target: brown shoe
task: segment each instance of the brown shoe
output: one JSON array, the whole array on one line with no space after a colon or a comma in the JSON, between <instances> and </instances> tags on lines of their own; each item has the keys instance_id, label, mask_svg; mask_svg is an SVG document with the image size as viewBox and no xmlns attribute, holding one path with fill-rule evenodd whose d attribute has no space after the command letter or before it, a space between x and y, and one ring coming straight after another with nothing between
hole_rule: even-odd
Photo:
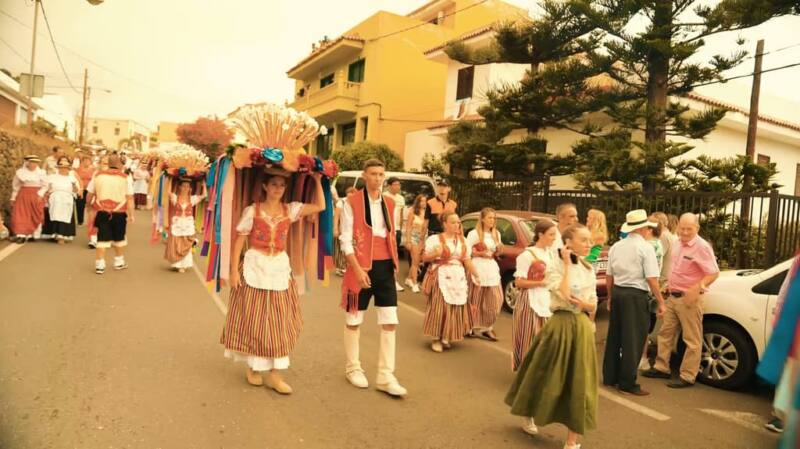
<instances>
[{"instance_id":1,"label":"brown shoe","mask_svg":"<svg viewBox=\"0 0 800 449\"><path fill-rule=\"evenodd\" d=\"M495 333L491 330L488 330L481 333L481 336L486 339L495 342L499 341Z\"/></svg>"},{"instance_id":2,"label":"brown shoe","mask_svg":"<svg viewBox=\"0 0 800 449\"><path fill-rule=\"evenodd\" d=\"M247 377L247 381L250 385L257 386L263 386L263 378L261 373L252 370L248 367L246 377Z\"/></svg>"},{"instance_id":3,"label":"brown shoe","mask_svg":"<svg viewBox=\"0 0 800 449\"><path fill-rule=\"evenodd\" d=\"M269 373L266 378L266 385L280 394L284 395L288 395L293 392L292 388L283 380L278 371L273 369Z\"/></svg>"},{"instance_id":4,"label":"brown shoe","mask_svg":"<svg viewBox=\"0 0 800 449\"><path fill-rule=\"evenodd\" d=\"M627 394L637 396L647 396L651 394L647 391L640 388L630 390L618 388L618 391L623 394Z\"/></svg>"}]
</instances>

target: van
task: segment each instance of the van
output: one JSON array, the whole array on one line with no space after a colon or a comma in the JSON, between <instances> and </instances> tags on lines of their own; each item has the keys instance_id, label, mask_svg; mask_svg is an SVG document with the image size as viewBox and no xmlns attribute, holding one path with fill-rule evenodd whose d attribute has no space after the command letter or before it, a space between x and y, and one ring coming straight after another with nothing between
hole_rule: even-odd
<instances>
[{"instance_id":1,"label":"van","mask_svg":"<svg viewBox=\"0 0 800 449\"><path fill-rule=\"evenodd\" d=\"M424 174L403 172L385 171L385 180L394 177L399 179L401 183L401 193L405 199L406 207L410 207L413 203L415 197L419 194L425 194L430 200L435 194L435 181L429 176ZM364 182L361 176L362 171L346 171L340 172L334 183L334 187L339 198L345 198L347 187L354 187L358 189L364 188Z\"/></svg>"}]
</instances>

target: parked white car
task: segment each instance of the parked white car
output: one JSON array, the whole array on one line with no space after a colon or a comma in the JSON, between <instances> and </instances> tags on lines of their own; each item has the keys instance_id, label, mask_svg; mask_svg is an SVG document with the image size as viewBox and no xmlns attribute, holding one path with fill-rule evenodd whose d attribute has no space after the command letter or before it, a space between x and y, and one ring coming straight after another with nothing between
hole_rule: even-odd
<instances>
[{"instance_id":1,"label":"parked white car","mask_svg":"<svg viewBox=\"0 0 800 449\"><path fill-rule=\"evenodd\" d=\"M767 342L772 332L774 316L779 290L792 264L791 259L764 270L738 270L724 271L704 296L704 314L703 325L704 333L702 359L698 380L712 386L728 389L735 389L743 386L751 380L758 362L763 354Z\"/></svg>"},{"instance_id":2,"label":"parked white car","mask_svg":"<svg viewBox=\"0 0 800 449\"><path fill-rule=\"evenodd\" d=\"M385 180L395 176L401 181L401 194L404 196L407 208L411 206L415 197L419 194L423 194L432 199L435 194L435 181L429 176L424 174L403 172L385 171ZM344 171L339 173L333 185L341 199L345 196L345 192L348 187L362 188L364 184L362 177L362 171Z\"/></svg>"}]
</instances>

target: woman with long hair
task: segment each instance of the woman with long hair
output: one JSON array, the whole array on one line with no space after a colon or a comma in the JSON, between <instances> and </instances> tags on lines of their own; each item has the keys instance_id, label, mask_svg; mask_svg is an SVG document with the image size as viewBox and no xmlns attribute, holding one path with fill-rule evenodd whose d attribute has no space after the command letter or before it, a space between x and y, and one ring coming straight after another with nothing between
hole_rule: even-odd
<instances>
[{"instance_id":1,"label":"woman with long hair","mask_svg":"<svg viewBox=\"0 0 800 449\"><path fill-rule=\"evenodd\" d=\"M449 349L452 342L460 341L472 329L471 318L467 307L468 291L467 271L473 276L475 284L480 286L480 280L474 266L470 260L471 250L461 233L460 220L456 212L448 211L442 215L443 232L426 238L423 261L432 263L425 276L423 287L428 296L427 307L423 325L424 335L434 338L430 348L435 352L440 353L445 349Z\"/></svg>"},{"instance_id":2,"label":"woman with long hair","mask_svg":"<svg viewBox=\"0 0 800 449\"><path fill-rule=\"evenodd\" d=\"M183 273L193 266L192 249L195 243L196 228L195 223L195 208L205 197L205 183L201 180L202 190L201 194L193 194L193 182L191 178L183 178L178 181L177 192L170 192L169 221L169 226L164 258L170 263L173 270Z\"/></svg>"},{"instance_id":3,"label":"woman with long hair","mask_svg":"<svg viewBox=\"0 0 800 449\"><path fill-rule=\"evenodd\" d=\"M520 294L514 307L512 325L512 336L513 346L512 369L517 370L529 348L533 339L539 332L551 315L550 308L550 293L547 287L547 270L552 267L556 256L551 248L558 234L556 224L550 220L542 219L534 227L533 245L525 249L516 259L515 285Z\"/></svg>"},{"instance_id":4,"label":"woman with long hair","mask_svg":"<svg viewBox=\"0 0 800 449\"><path fill-rule=\"evenodd\" d=\"M408 276L404 283L411 288L414 293L420 293L419 283L417 282L418 272L422 255L425 234L424 221L425 212L427 204L427 196L420 194L415 197L412 207L409 210L405 223L404 235L408 236L406 243L410 255L411 261Z\"/></svg>"},{"instance_id":5,"label":"woman with long hair","mask_svg":"<svg viewBox=\"0 0 800 449\"><path fill-rule=\"evenodd\" d=\"M245 208L236 229L237 236L232 249L229 284L231 288L228 313L220 342L225 346L225 356L248 363L247 380L253 386L266 385L281 394L291 394L292 389L278 372L289 368L289 357L298 339L302 324L297 288L293 278L289 257L286 251L290 225L302 217L318 213L326 209L325 200L319 174L314 174L316 185L314 205L297 202L285 203L283 199L287 188L287 179L280 175L272 175L263 184L265 198ZM249 248L241 259L246 242ZM268 372L266 379L261 375L264 370Z\"/></svg>"},{"instance_id":6,"label":"woman with long hair","mask_svg":"<svg viewBox=\"0 0 800 449\"><path fill-rule=\"evenodd\" d=\"M597 306L596 279L592 267L584 260L593 244L589 230L581 224L569 226L562 234L564 245L550 270L547 285L551 292L551 308L553 315L535 338L505 399L514 415L525 417L524 431L532 434L538 431L536 424L543 425L559 423L568 427L565 449L579 449L578 437L595 428L596 422L598 395L598 370L594 335L591 322L587 314L595 311Z\"/></svg>"},{"instance_id":7,"label":"woman with long hair","mask_svg":"<svg viewBox=\"0 0 800 449\"><path fill-rule=\"evenodd\" d=\"M597 209L590 209L587 213L586 227L587 227L590 233L593 246L592 247L589 254L585 259L591 264L595 264L607 242L608 242L608 231L605 213Z\"/></svg>"},{"instance_id":8,"label":"woman with long hair","mask_svg":"<svg viewBox=\"0 0 800 449\"><path fill-rule=\"evenodd\" d=\"M480 212L480 217L475 229L469 232L466 238L466 243L471 249L471 260L477 271L480 279L480 286L470 284L469 308L472 315L473 328L469 336L481 336L491 341L498 341L493 328L503 304L503 295L499 265L495 259L502 248L502 243L499 232L496 228L496 211L491 208L483 208Z\"/></svg>"}]
</instances>

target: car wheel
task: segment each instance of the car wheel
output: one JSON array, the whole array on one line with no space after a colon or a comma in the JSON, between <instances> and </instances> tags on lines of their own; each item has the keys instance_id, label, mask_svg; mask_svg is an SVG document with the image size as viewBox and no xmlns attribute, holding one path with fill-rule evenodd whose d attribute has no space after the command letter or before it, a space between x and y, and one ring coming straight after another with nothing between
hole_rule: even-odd
<instances>
[{"instance_id":1,"label":"car wheel","mask_svg":"<svg viewBox=\"0 0 800 449\"><path fill-rule=\"evenodd\" d=\"M744 331L731 324L717 321L704 323L703 330L703 339L700 369L698 376L698 380L711 386L726 389L736 389L745 385L751 378L754 372L757 356Z\"/></svg>"},{"instance_id":2,"label":"car wheel","mask_svg":"<svg viewBox=\"0 0 800 449\"><path fill-rule=\"evenodd\" d=\"M519 290L514 285L513 279L504 280L503 285L504 298L503 307L508 313L513 313L516 303L519 298L520 294Z\"/></svg>"}]
</instances>

